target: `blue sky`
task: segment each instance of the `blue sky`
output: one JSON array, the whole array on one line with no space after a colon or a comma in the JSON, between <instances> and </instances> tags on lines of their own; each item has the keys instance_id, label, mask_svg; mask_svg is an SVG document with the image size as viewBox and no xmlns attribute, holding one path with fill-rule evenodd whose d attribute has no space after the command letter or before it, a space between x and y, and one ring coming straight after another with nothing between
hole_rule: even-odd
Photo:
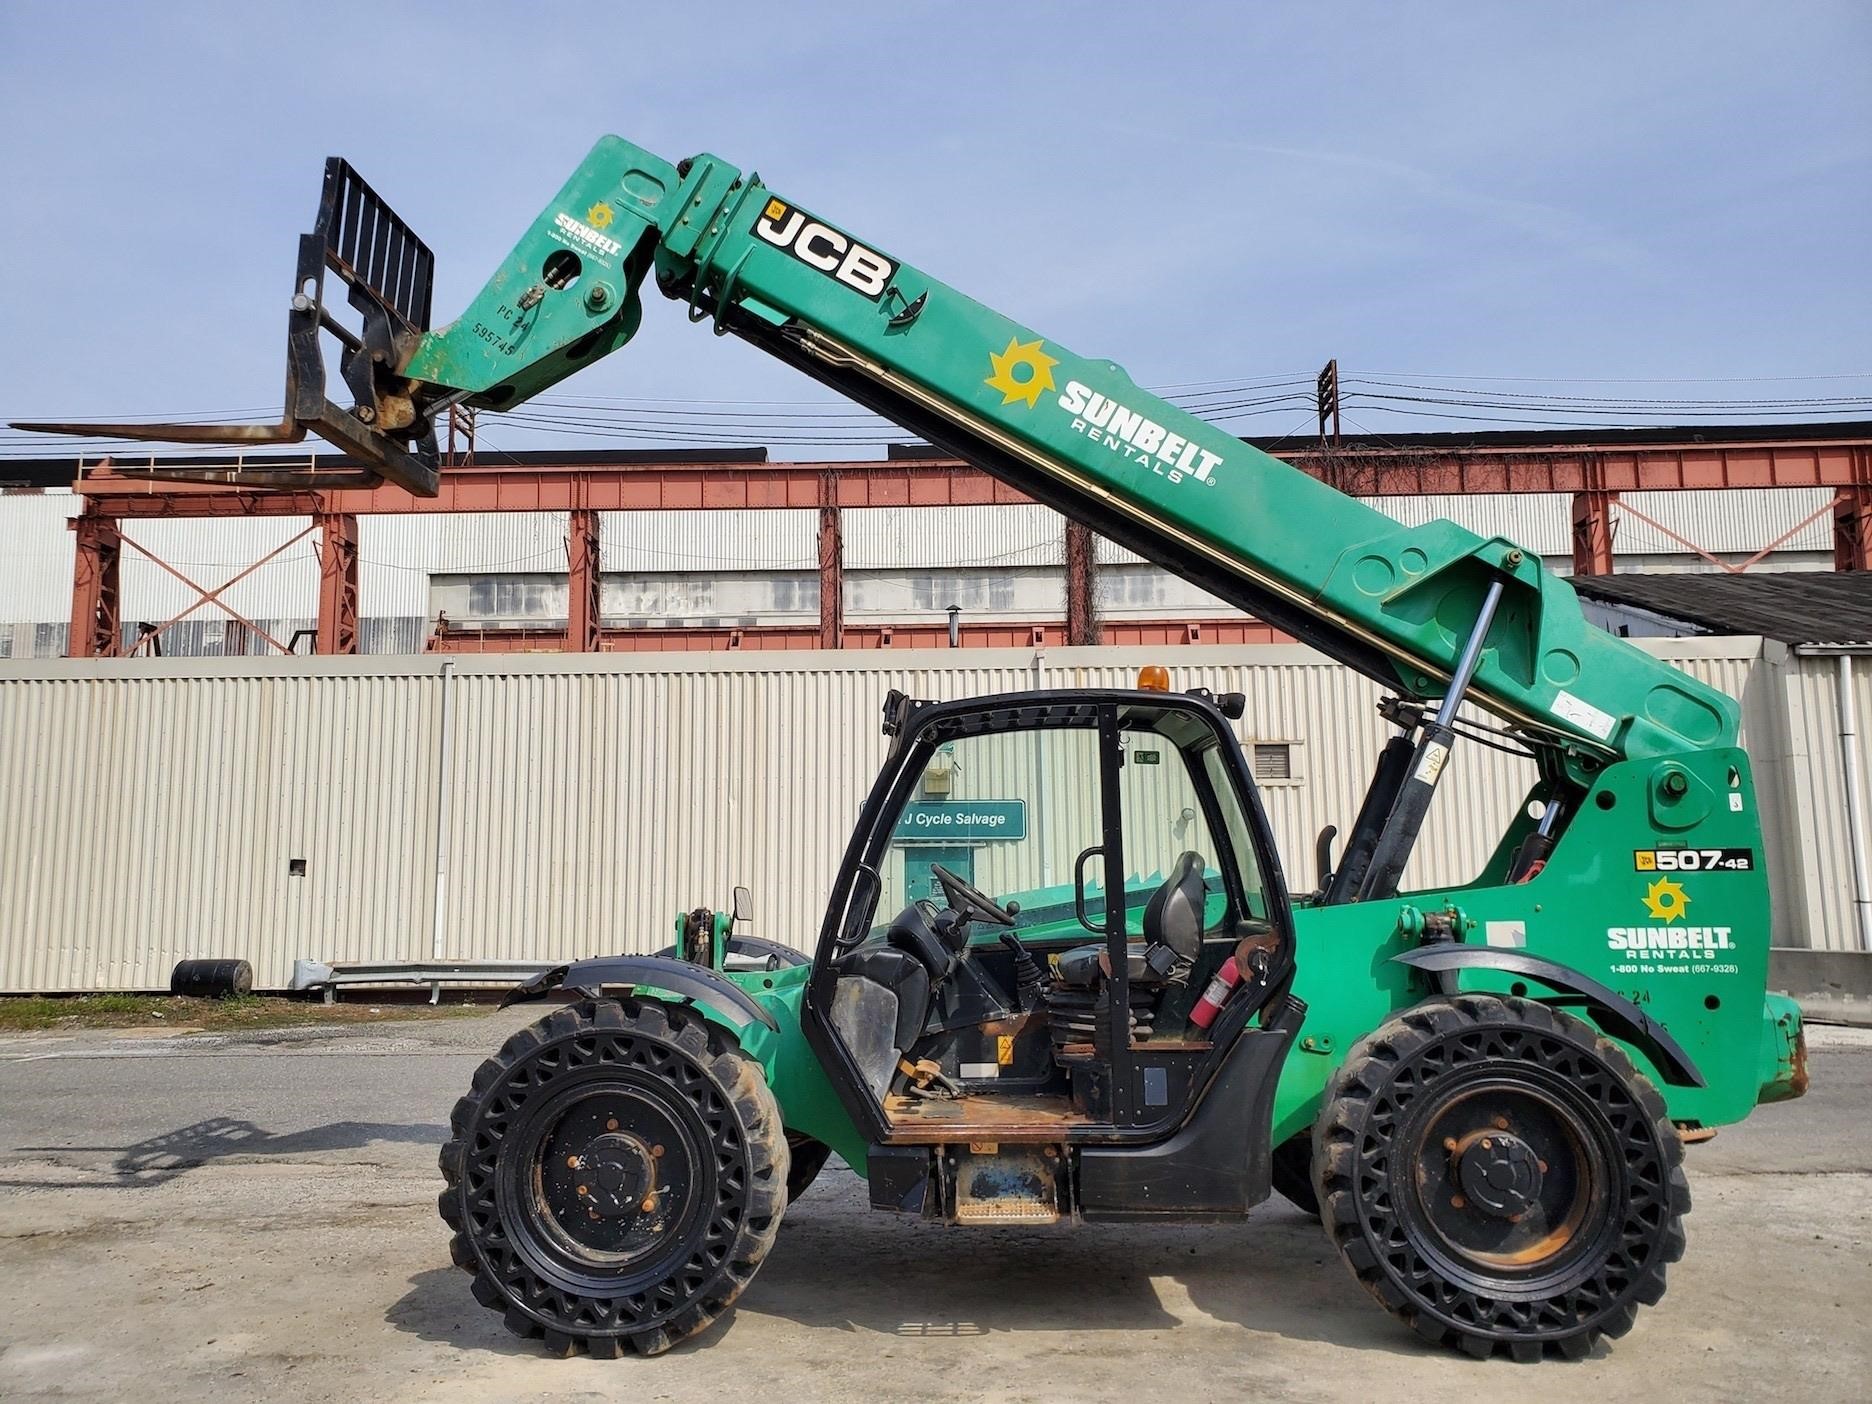
<instances>
[{"instance_id":1,"label":"blue sky","mask_svg":"<svg viewBox=\"0 0 1872 1404\"><path fill-rule=\"evenodd\" d=\"M1335 355L1348 374L1527 377L1538 394L1871 395L1872 7L1862 3L1470 5L732 4L101 4L12 0L0 6L0 417L142 415L278 406L284 307L297 235L311 220L323 156L344 153L437 250L439 318L459 310L597 135L612 130L670 157L711 149L825 216L1083 353L1113 357L1149 386L1307 374ZM678 401L824 401L823 391L743 346L710 336L652 293L638 341L563 387L567 393ZM1391 432L1439 425L1392 410L1360 410L1361 425ZM1289 409L1235 427L1277 435L1305 416ZM537 441L490 426L488 442L521 448Z\"/></svg>"}]
</instances>

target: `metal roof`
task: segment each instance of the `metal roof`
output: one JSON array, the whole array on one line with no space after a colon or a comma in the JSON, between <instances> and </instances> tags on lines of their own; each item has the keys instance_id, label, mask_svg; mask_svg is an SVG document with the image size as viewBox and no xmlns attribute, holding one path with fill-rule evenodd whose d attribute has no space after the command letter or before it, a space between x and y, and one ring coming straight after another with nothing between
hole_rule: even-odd
<instances>
[{"instance_id":1,"label":"metal roof","mask_svg":"<svg viewBox=\"0 0 1872 1404\"><path fill-rule=\"evenodd\" d=\"M1785 571L1768 573L1643 573L1575 577L1572 583L1580 596L1597 602L1638 608L1712 634L1765 636L1791 645L1828 644L1862 644L1872 642L1872 572Z\"/></svg>"}]
</instances>

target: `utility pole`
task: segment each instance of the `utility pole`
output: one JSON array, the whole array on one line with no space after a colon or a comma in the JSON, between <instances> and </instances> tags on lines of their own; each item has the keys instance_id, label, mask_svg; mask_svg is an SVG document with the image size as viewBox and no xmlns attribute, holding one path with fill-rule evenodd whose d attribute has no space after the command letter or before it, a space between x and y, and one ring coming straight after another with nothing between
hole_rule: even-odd
<instances>
[{"instance_id":1,"label":"utility pole","mask_svg":"<svg viewBox=\"0 0 1872 1404\"><path fill-rule=\"evenodd\" d=\"M1328 361L1317 377L1316 393L1320 440L1322 447L1329 445L1336 449L1341 443L1339 369L1335 358ZM1330 439L1327 433L1330 420Z\"/></svg>"}]
</instances>

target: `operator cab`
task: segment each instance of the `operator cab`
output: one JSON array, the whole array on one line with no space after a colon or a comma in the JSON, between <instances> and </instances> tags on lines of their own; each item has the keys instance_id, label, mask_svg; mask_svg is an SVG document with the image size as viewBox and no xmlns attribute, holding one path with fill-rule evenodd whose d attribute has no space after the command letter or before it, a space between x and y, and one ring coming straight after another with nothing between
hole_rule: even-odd
<instances>
[{"instance_id":1,"label":"operator cab","mask_svg":"<svg viewBox=\"0 0 1872 1404\"><path fill-rule=\"evenodd\" d=\"M1046 1144L1128 1140L1180 1126L1231 1046L1281 1001L1294 973L1288 901L1260 802L1229 717L1240 717L1239 697L1115 690L1026 693L936 705L891 693L884 715L893 748L860 817L827 913L807 998L807 1026L853 1115L884 1145L974 1142Z\"/></svg>"}]
</instances>

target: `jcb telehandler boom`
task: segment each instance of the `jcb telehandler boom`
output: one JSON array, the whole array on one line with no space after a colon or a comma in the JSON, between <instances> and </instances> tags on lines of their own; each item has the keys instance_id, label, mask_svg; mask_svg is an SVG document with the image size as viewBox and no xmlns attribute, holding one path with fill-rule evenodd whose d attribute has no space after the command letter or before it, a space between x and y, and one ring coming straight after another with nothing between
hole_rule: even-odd
<instances>
[{"instance_id":1,"label":"jcb telehandler boom","mask_svg":"<svg viewBox=\"0 0 1872 1404\"><path fill-rule=\"evenodd\" d=\"M931 703L893 693L884 706L889 753L838 872L813 957L738 935L731 915L691 911L664 955L598 957L550 972L516 997L576 996L489 1060L455 1111L441 1206L478 1299L555 1348L654 1354L725 1310L771 1246L781 1213L833 1150L869 1179L874 1206L957 1223L1240 1217L1275 1188L1319 1214L1352 1271L1421 1334L1477 1354L1578 1355L1659 1298L1688 1207L1679 1128L1721 1125L1805 1086L1799 1012L1764 992L1771 921L1760 824L1733 700L1585 623L1571 588L1520 547L1440 522L1409 529L1141 389L1114 362L1085 359L938 282L708 154L672 164L614 137L597 145L457 322L428 329L430 254L343 161L329 162L318 224L303 240L290 324L286 440L317 430L353 460L312 475L241 469L241 482L299 487L369 478L435 491L434 419L452 404L506 411L626 343L638 328L645 277L719 334L734 334L1381 683L1395 726L1337 864L1310 894L1289 892L1235 731L1242 697L1078 689ZM1491 712L1535 764L1528 804L1473 883L1398 896L1406 865L1466 722L1464 702ZM223 443L254 431L120 425L44 427ZM320 334L337 335L353 409L326 399ZM326 302L325 273L343 280L363 330L348 330Z\"/></svg>"}]
</instances>

